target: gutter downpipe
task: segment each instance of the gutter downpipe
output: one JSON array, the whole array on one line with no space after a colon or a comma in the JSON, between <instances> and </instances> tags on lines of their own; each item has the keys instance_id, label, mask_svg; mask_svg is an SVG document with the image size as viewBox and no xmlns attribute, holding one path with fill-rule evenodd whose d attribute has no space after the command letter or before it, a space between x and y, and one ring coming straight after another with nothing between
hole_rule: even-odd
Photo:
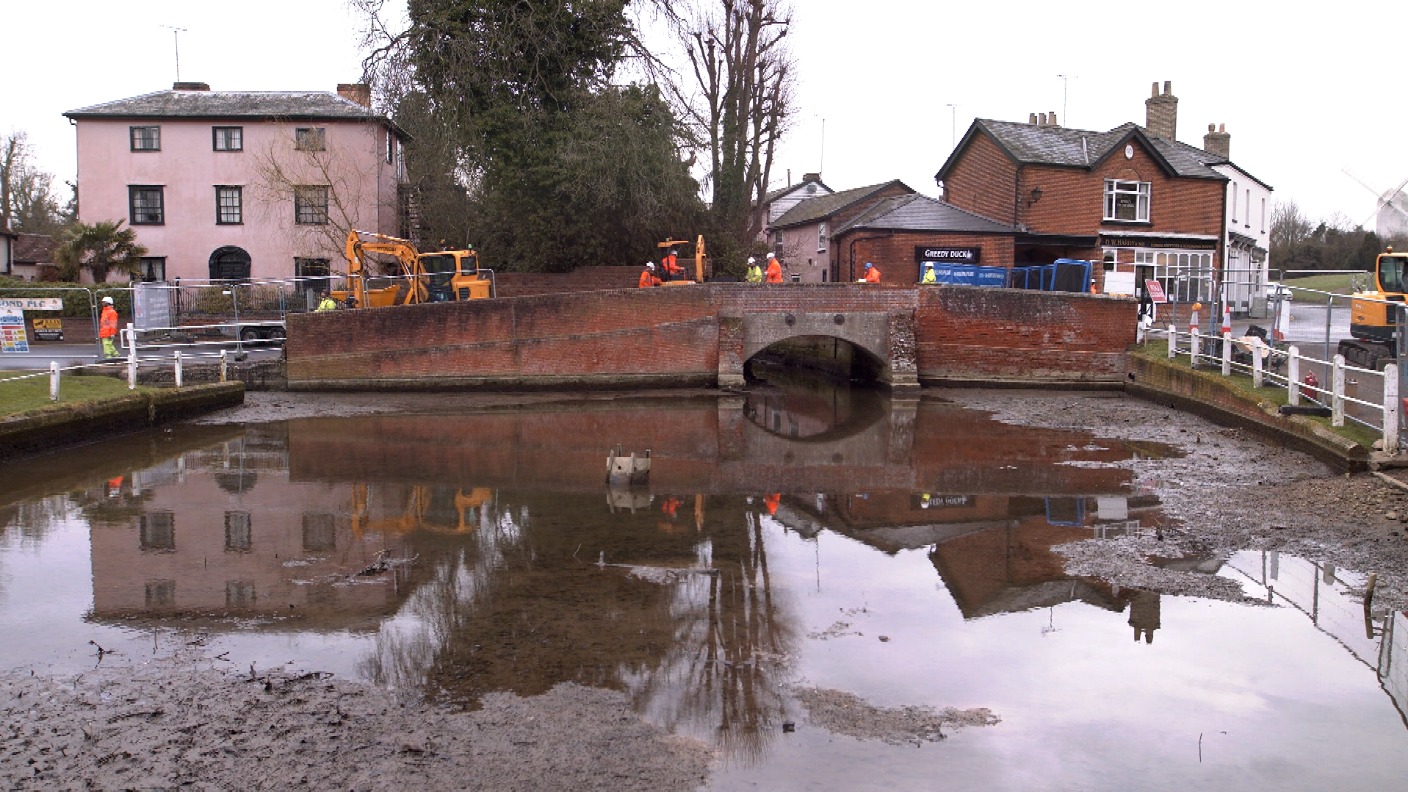
<instances>
[{"instance_id":1,"label":"gutter downpipe","mask_svg":"<svg viewBox=\"0 0 1408 792\"><path fill-rule=\"evenodd\" d=\"M888 232L884 234L865 236L859 236L849 241L849 268L850 272L848 282L854 283L856 281L855 272L855 247L858 242L889 238L893 236L894 232Z\"/></svg>"}]
</instances>

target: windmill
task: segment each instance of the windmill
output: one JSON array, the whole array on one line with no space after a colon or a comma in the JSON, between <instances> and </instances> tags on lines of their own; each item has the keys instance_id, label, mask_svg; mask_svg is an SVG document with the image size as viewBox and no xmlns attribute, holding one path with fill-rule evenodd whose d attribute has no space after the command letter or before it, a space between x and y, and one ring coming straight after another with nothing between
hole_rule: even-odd
<instances>
[{"instance_id":1,"label":"windmill","mask_svg":"<svg viewBox=\"0 0 1408 792\"><path fill-rule=\"evenodd\" d=\"M1375 194L1377 201L1377 207L1373 215L1359 225L1367 225L1369 219L1375 219L1375 232L1382 240L1408 236L1408 196L1403 191L1408 184L1407 177L1394 189L1381 194L1376 190L1344 168L1344 173L1366 189Z\"/></svg>"}]
</instances>

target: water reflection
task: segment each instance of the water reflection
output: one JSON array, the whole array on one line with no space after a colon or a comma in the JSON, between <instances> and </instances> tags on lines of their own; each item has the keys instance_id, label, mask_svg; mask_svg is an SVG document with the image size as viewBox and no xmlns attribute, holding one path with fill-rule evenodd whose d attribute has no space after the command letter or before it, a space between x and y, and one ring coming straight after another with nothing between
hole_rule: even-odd
<instances>
[{"instance_id":1,"label":"water reflection","mask_svg":"<svg viewBox=\"0 0 1408 792\"><path fill-rule=\"evenodd\" d=\"M1012 426L935 398L890 401L877 394L807 392L794 404L783 391L762 390L740 397L669 404L619 402L562 410L321 418L249 427L183 427L108 444L100 454L56 455L10 475L19 499L0 507L0 564L16 563L8 547L41 545L75 513L86 526L92 582L90 625L181 625L218 633L362 635L349 669L372 681L423 690L471 706L491 690L537 695L564 681L625 690L647 716L680 732L706 736L745 762L761 761L796 710L787 688L828 659L864 668L872 646L816 638L848 617L818 606L828 587L884 590L914 558L923 562L923 587L940 592L961 623L989 624L1008 614L1041 613L1045 637L1079 605L1085 622L1115 627L1147 656L1189 633L1159 594L1065 574L1057 546L1074 539L1159 534L1166 522L1156 495L1134 485L1137 460L1177 454L1173 448L1101 440L1088 433ZM1399 614L1353 614L1354 574L1283 559L1243 555L1165 562L1180 569L1239 577L1247 589L1302 611L1376 674L1402 712L1408 633ZM607 488L603 473L608 448L651 450L652 471L646 487ZM900 649L901 667L920 664L939 647L918 640ZM0 597L19 604L37 592L6 589L0 573ZM798 558L814 555L814 582L802 579ZM823 567L822 544L846 563ZM861 634L840 626L831 635Z\"/></svg>"}]
</instances>

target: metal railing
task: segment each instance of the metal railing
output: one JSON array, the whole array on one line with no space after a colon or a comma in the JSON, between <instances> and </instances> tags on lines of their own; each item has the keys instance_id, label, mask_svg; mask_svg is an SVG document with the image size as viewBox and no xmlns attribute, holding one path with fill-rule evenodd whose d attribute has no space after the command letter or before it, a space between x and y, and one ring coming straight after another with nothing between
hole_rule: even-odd
<instances>
[{"instance_id":1,"label":"metal railing","mask_svg":"<svg viewBox=\"0 0 1408 792\"><path fill-rule=\"evenodd\" d=\"M1304 355L1298 345L1282 347L1253 336L1234 338L1231 332L1216 334L1200 332L1194 327L1183 333L1171 323L1164 328L1150 328L1145 335L1162 335L1168 341L1168 357L1171 361L1181 355L1188 357L1192 368L1219 368L1222 376L1249 375L1254 388L1273 387L1285 390L1287 403L1294 409L1306 401L1326 410L1332 426L1343 427L1348 420L1382 434L1384 450L1395 453L1400 449L1400 410L1398 364L1388 363L1382 371L1349 365L1343 355L1335 354L1327 360ZM1381 393L1377 399L1360 398L1363 391ZM1313 373L1317 370L1328 375L1324 383Z\"/></svg>"}]
</instances>

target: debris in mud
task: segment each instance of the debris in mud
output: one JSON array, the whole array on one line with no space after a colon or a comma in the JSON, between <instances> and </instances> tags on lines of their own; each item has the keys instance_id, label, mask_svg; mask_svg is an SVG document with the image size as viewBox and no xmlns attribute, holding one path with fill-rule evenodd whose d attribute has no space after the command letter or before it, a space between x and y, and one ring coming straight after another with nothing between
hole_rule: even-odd
<instances>
[{"instance_id":1,"label":"debris in mud","mask_svg":"<svg viewBox=\"0 0 1408 792\"><path fill-rule=\"evenodd\" d=\"M985 707L965 710L949 707L940 711L926 706L907 706L896 708L877 707L848 692L817 688L797 687L792 690L808 711L812 724L832 732L864 740L881 740L892 745L921 744L947 739L942 727L954 728L995 725L1002 721Z\"/></svg>"},{"instance_id":2,"label":"debris in mud","mask_svg":"<svg viewBox=\"0 0 1408 792\"><path fill-rule=\"evenodd\" d=\"M630 791L695 790L705 781L714 751L702 742L668 734L638 718L625 694L566 683L531 698L502 693L485 695L477 712L461 712L430 702L401 700L393 691L332 679L319 672L259 673L253 678L209 669L210 658L191 650L141 663L121 662L68 678L0 672L0 788L13 790L171 788L340 789L414 788L472 790L539 789L550 778L554 789Z\"/></svg>"}]
</instances>

